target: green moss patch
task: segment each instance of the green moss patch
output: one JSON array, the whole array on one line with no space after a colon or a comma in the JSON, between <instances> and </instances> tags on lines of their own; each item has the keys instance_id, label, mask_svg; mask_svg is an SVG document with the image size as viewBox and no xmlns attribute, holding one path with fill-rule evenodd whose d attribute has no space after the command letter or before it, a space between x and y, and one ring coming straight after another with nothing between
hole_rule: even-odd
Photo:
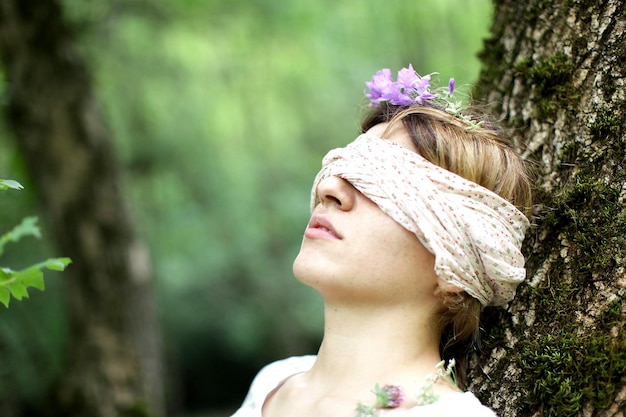
<instances>
[{"instance_id":1,"label":"green moss patch","mask_svg":"<svg viewBox=\"0 0 626 417\"><path fill-rule=\"evenodd\" d=\"M572 76L574 72L574 66L571 60L564 53L559 53L540 61L529 67L527 75L534 85L538 97L537 110L535 115L538 119L543 120L554 116L557 109L562 108L568 103L577 103L580 97L578 91L572 84Z\"/></svg>"},{"instance_id":2,"label":"green moss patch","mask_svg":"<svg viewBox=\"0 0 626 417\"><path fill-rule=\"evenodd\" d=\"M545 226L556 231L570 243L569 251L571 264L570 269L579 275L592 270L597 273L610 272L615 266L615 258L620 251L624 252L624 230L626 230L626 218L623 213L623 203L619 200L622 187L607 184L593 175L589 168L579 171L572 183L567 186L564 190L553 198L555 206L545 213L543 220ZM555 239L555 244L561 243Z\"/></svg>"},{"instance_id":3,"label":"green moss patch","mask_svg":"<svg viewBox=\"0 0 626 417\"><path fill-rule=\"evenodd\" d=\"M626 331L621 329L617 338L611 336L603 329L582 337L575 336L575 328L568 328L560 330L555 329L548 333L541 332L537 338L527 338L520 342L521 353L519 362L523 372L523 385L527 387L526 400L528 409L540 406L543 416L552 417L576 416L582 409L583 405L590 402L595 408L602 409L610 405L616 393L616 387L626 372ZM609 317L614 317L616 304L611 306ZM622 299L620 303L620 316Z\"/></svg>"},{"instance_id":4,"label":"green moss patch","mask_svg":"<svg viewBox=\"0 0 626 417\"><path fill-rule=\"evenodd\" d=\"M575 65L567 55L563 53L558 53L551 56L535 62L529 58L524 59L517 64L514 69L516 73L525 78L531 83L536 95L537 105L535 117L540 120L544 120L553 117L558 109L563 107L569 103L575 104L580 98L578 90L573 86L572 79L575 69Z\"/></svg>"},{"instance_id":5,"label":"green moss patch","mask_svg":"<svg viewBox=\"0 0 626 417\"><path fill-rule=\"evenodd\" d=\"M605 156L582 167L579 156L572 155L581 167L559 193L539 198L543 201L550 201L554 205L542 215L542 226L548 230L543 247L561 248L559 255L551 265L541 286L527 288L535 308L535 322L532 329L533 337L517 335L518 340L516 360L523 372L520 386L524 387L525 397L524 406L529 415L539 410L542 416L561 417L580 415L584 405L590 404L596 409L604 409L612 404L621 380L626 374L626 331L623 324L625 296L621 296L606 306L602 312L594 314L581 330L576 312L588 317L586 306L593 306L598 282L614 280L618 259L626 257L626 220L623 203L620 199L621 185L626 179L624 174L613 174L611 183L607 183L598 176L599 167L606 162Z\"/></svg>"}]
</instances>

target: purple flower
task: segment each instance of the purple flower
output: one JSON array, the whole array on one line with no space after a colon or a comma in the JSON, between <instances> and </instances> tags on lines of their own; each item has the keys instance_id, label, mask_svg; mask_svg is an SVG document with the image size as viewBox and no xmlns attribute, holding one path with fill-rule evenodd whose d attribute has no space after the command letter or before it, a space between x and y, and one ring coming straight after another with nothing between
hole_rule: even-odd
<instances>
[{"instance_id":1,"label":"purple flower","mask_svg":"<svg viewBox=\"0 0 626 417\"><path fill-rule=\"evenodd\" d=\"M369 90L365 95L371 100L371 105L374 106L383 101L389 101L392 105L409 106L417 103L421 105L425 101L435 100L438 96L430 92L430 75L420 76L414 69L410 63L408 68L403 68L398 72L397 81L393 82L391 71L387 68L380 70L375 74L370 82L365 82ZM454 87L454 81L452 78L449 85L449 91L453 91Z\"/></svg>"},{"instance_id":2,"label":"purple flower","mask_svg":"<svg viewBox=\"0 0 626 417\"><path fill-rule=\"evenodd\" d=\"M455 86L455 80L454 78L450 78L448 85L448 94L451 95L453 94Z\"/></svg>"},{"instance_id":3,"label":"purple flower","mask_svg":"<svg viewBox=\"0 0 626 417\"><path fill-rule=\"evenodd\" d=\"M410 106L414 101L410 96L404 93L402 89L401 90L396 83L393 88L389 89L383 96L384 99L388 100L391 104L405 106Z\"/></svg>"},{"instance_id":4,"label":"purple flower","mask_svg":"<svg viewBox=\"0 0 626 417\"><path fill-rule=\"evenodd\" d=\"M420 104L423 104L423 101L427 101L436 98L436 95L430 93L430 75L423 76L425 77L420 77L414 88L415 88L415 94L416 92L415 101Z\"/></svg>"},{"instance_id":5,"label":"purple flower","mask_svg":"<svg viewBox=\"0 0 626 417\"><path fill-rule=\"evenodd\" d=\"M378 104L378 102L386 100L382 97L395 87L394 82L393 83L391 72L388 68L386 68L379 71L373 76L371 81L366 83L366 85L369 89L369 93L366 93L366 97L370 98L372 101L372 105Z\"/></svg>"},{"instance_id":6,"label":"purple flower","mask_svg":"<svg viewBox=\"0 0 626 417\"><path fill-rule=\"evenodd\" d=\"M430 93L430 75L422 77L416 73L411 64L409 64L409 67L401 69L398 73L397 83L400 87L401 90L408 99L404 99L400 105L409 105L415 102L422 104L424 100L433 100L436 96Z\"/></svg>"},{"instance_id":7,"label":"purple flower","mask_svg":"<svg viewBox=\"0 0 626 417\"><path fill-rule=\"evenodd\" d=\"M411 64L410 63L408 68L402 68L399 72L398 70L397 83L402 91L403 88L406 93L413 89L416 84L420 81L420 76L416 73Z\"/></svg>"},{"instance_id":8,"label":"purple flower","mask_svg":"<svg viewBox=\"0 0 626 417\"><path fill-rule=\"evenodd\" d=\"M376 408L396 408L400 406L404 399L404 391L402 387L397 385L386 385L381 388L378 384L375 388L376 400Z\"/></svg>"}]
</instances>

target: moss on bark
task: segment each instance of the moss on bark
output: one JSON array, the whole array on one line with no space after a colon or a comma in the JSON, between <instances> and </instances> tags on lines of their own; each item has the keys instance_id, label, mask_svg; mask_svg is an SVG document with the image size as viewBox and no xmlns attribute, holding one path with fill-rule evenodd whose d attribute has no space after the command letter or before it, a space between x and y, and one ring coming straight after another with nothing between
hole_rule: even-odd
<instances>
[{"instance_id":1,"label":"moss on bark","mask_svg":"<svg viewBox=\"0 0 626 417\"><path fill-rule=\"evenodd\" d=\"M626 178L623 167L626 160L626 129L622 120L626 110L626 0L609 0L600 4L584 0L532 0L524 3L508 1L497 2L492 33L481 56L483 67L478 90L513 129L513 141L537 170L536 205L533 210L533 227L527 237L524 248L527 259L528 280L519 290L517 298L506 311L485 310L485 344L483 352L473 362L471 388L501 416L623 416L626 405Z\"/></svg>"}]
</instances>

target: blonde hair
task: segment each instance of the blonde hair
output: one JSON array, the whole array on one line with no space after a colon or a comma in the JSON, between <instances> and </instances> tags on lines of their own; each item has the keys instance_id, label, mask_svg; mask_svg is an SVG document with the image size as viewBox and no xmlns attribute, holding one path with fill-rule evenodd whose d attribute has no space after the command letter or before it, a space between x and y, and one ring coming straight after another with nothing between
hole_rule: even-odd
<instances>
[{"instance_id":1,"label":"blonde hair","mask_svg":"<svg viewBox=\"0 0 626 417\"><path fill-rule=\"evenodd\" d=\"M532 200L532 186L531 173L522 159L509 144L503 130L497 125L481 115L479 120L475 114L466 113L465 117L482 123L471 124L433 104L406 107L382 103L371 111L361 123L362 133L381 123L389 123L384 135L400 122L413 141L419 154L432 163L442 167L482 186L498 194L512 203L521 211L529 216ZM478 300L463 292L451 292L439 291L438 295L442 301L443 309L440 320L441 336L441 354L444 359L454 358L457 364L457 380L462 389L465 385L468 355L479 342L479 329L482 306Z\"/></svg>"}]
</instances>

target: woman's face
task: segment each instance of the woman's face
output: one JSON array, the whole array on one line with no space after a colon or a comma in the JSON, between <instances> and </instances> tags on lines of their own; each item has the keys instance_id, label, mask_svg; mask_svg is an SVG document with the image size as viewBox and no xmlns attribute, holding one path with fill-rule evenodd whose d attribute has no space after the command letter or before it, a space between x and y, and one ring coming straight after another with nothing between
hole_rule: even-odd
<instances>
[{"instance_id":1,"label":"woman's face","mask_svg":"<svg viewBox=\"0 0 626 417\"><path fill-rule=\"evenodd\" d=\"M317 190L319 202L306 229L300 251L294 263L294 274L302 282L314 288L328 301L334 298L343 300L396 304L403 301L413 303L426 297L434 297L437 280L434 270L434 256L424 248L415 235L402 227L348 182L338 177L328 177L319 183ZM395 129L387 135L388 139L415 151L414 145L403 129ZM371 129L371 133L380 136L386 126L378 125Z\"/></svg>"}]
</instances>

